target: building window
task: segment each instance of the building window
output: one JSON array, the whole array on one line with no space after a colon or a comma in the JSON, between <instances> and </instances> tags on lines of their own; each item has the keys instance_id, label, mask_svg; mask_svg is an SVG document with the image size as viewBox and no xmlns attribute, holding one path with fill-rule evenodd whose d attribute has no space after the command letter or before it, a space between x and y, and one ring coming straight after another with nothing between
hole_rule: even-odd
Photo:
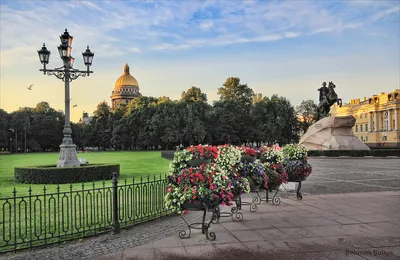
<instances>
[{"instance_id":1,"label":"building window","mask_svg":"<svg viewBox=\"0 0 400 260\"><path fill-rule=\"evenodd\" d=\"M360 137L361 141L364 141L362 136Z\"/></svg>"},{"instance_id":2,"label":"building window","mask_svg":"<svg viewBox=\"0 0 400 260\"><path fill-rule=\"evenodd\" d=\"M360 114L360 120L362 118L362 114Z\"/></svg>"},{"instance_id":3,"label":"building window","mask_svg":"<svg viewBox=\"0 0 400 260\"><path fill-rule=\"evenodd\" d=\"M358 125L354 126L356 127L355 130L356 128L356 132L358 132Z\"/></svg>"},{"instance_id":4,"label":"building window","mask_svg":"<svg viewBox=\"0 0 400 260\"><path fill-rule=\"evenodd\" d=\"M365 124L365 131L368 131L368 124Z\"/></svg>"},{"instance_id":5,"label":"building window","mask_svg":"<svg viewBox=\"0 0 400 260\"><path fill-rule=\"evenodd\" d=\"M382 139L382 141L387 141L387 136L383 136Z\"/></svg>"},{"instance_id":6,"label":"building window","mask_svg":"<svg viewBox=\"0 0 400 260\"><path fill-rule=\"evenodd\" d=\"M363 125L360 125L360 132L363 132Z\"/></svg>"},{"instance_id":7,"label":"building window","mask_svg":"<svg viewBox=\"0 0 400 260\"><path fill-rule=\"evenodd\" d=\"M366 141L368 141L368 136L366 136Z\"/></svg>"}]
</instances>

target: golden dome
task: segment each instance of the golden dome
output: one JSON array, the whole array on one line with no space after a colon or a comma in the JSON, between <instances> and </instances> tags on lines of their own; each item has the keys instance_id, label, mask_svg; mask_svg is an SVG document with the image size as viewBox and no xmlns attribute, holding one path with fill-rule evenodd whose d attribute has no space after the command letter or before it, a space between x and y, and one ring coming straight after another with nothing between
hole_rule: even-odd
<instances>
[{"instance_id":1,"label":"golden dome","mask_svg":"<svg viewBox=\"0 0 400 260\"><path fill-rule=\"evenodd\" d=\"M124 74L120 76L117 80L115 84L115 90L117 90L124 86L134 86L138 87L139 85L137 81L129 72L129 68L128 64L125 64L124 69Z\"/></svg>"}]
</instances>

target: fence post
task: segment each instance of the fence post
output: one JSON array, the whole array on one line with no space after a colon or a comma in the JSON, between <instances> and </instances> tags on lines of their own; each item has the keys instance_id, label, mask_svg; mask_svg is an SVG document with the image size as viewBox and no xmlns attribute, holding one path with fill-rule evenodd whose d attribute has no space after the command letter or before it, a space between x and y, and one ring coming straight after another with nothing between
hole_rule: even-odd
<instances>
[{"instance_id":1,"label":"fence post","mask_svg":"<svg viewBox=\"0 0 400 260\"><path fill-rule=\"evenodd\" d=\"M113 219L114 233L116 234L120 233L120 226L118 212L119 212L118 195L118 179L116 171L115 173L114 171L112 180L112 184L113 208Z\"/></svg>"}]
</instances>

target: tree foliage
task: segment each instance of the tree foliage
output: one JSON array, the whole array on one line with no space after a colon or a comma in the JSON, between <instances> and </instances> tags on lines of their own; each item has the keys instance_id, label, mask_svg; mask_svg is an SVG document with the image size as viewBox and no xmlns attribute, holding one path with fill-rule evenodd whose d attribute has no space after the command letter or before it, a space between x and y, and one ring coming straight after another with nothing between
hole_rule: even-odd
<instances>
[{"instance_id":1,"label":"tree foliage","mask_svg":"<svg viewBox=\"0 0 400 260\"><path fill-rule=\"evenodd\" d=\"M317 110L317 104L312 100L303 100L300 105L296 107L296 112L299 117L299 125L301 130L305 133L309 127L310 126L314 123L315 123Z\"/></svg>"},{"instance_id":2,"label":"tree foliage","mask_svg":"<svg viewBox=\"0 0 400 260\"><path fill-rule=\"evenodd\" d=\"M120 104L113 110L104 102L99 103L89 123L81 122L77 124L72 123L72 137L77 147L97 147L101 150L112 148L117 149L153 149L157 148L170 149L179 145L187 146L197 144L223 144L227 143L239 145L252 143L263 144L285 143L297 142L299 126L296 119L296 111L286 98L275 95L266 97L259 93L255 94L252 89L245 84L241 84L240 79L236 77L229 77L218 90L219 100L210 105L207 101L207 96L200 88L192 86L187 90L182 92L181 99L174 101L167 97L158 97L140 96L135 98L128 104ZM23 133L27 132L27 145L30 150L58 150L62 139L62 130L64 122L64 114L54 109L46 102L40 102L33 108L22 108L9 114L0 109L0 149L9 147L11 138L14 146L14 135L7 129L11 128L17 130L17 141L19 147L23 147Z\"/></svg>"}]
</instances>

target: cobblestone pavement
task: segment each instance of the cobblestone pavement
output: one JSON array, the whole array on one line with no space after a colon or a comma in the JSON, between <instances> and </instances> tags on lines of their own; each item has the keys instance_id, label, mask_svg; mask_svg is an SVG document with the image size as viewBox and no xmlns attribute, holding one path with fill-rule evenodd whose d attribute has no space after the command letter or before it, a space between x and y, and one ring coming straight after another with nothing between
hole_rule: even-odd
<instances>
[{"instance_id":1,"label":"cobblestone pavement","mask_svg":"<svg viewBox=\"0 0 400 260\"><path fill-rule=\"evenodd\" d=\"M314 196L306 196L313 194L346 193L380 191L400 191L400 159L390 159L362 158L358 159L350 158L310 158L310 162L313 167L313 173L303 184L301 191L304 196L303 201L313 201ZM143 224L124 230L119 234L115 235L111 233L104 234L97 237L87 238L52 246L30 250L22 250L15 253L9 253L0 255L0 259L8 259L13 260L28 259L96 259L101 256L114 253L118 255L126 249L130 249L178 234L177 233L186 226L178 215L163 218ZM185 216L189 222L198 222L202 216L197 212L192 212ZM276 208L284 210L282 206L293 200L293 195L287 199L282 199L282 205ZM245 218L248 218L248 209L243 209L247 213Z\"/></svg>"},{"instance_id":2,"label":"cobblestone pavement","mask_svg":"<svg viewBox=\"0 0 400 260\"><path fill-rule=\"evenodd\" d=\"M382 191L391 191L400 190L400 158L392 159L366 158L311 158L310 162L313 168L313 172L309 177L302 185L301 192L304 194L321 194L344 193Z\"/></svg>"}]
</instances>

